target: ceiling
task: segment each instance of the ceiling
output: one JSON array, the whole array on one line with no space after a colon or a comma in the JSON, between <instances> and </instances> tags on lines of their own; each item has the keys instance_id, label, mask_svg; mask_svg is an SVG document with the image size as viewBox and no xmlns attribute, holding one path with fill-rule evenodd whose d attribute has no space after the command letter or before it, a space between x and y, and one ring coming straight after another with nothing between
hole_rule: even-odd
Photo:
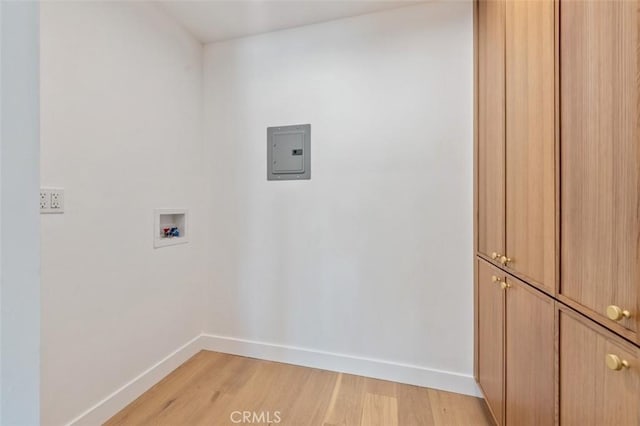
<instances>
[{"instance_id":1,"label":"ceiling","mask_svg":"<svg viewBox=\"0 0 640 426\"><path fill-rule=\"evenodd\" d=\"M176 19L201 42L208 43L322 22L420 3L421 1L386 0L381 1L343 0L300 0L294 1L270 0L256 1L238 0L182 1L159 1L160 6Z\"/></svg>"}]
</instances>

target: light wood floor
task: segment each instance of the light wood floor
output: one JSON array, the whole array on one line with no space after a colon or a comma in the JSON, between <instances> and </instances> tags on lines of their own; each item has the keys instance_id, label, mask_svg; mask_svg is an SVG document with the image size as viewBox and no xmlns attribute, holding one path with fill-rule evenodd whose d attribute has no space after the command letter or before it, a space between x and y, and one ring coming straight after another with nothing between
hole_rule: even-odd
<instances>
[{"instance_id":1,"label":"light wood floor","mask_svg":"<svg viewBox=\"0 0 640 426\"><path fill-rule=\"evenodd\" d=\"M242 424L317 425L391 426L448 425L491 425L490 419L482 399L435 390L345 374L206 351L201 351L108 421L106 425L205 425L210 426ZM243 410L248 412L253 423L242 423Z\"/></svg>"}]
</instances>

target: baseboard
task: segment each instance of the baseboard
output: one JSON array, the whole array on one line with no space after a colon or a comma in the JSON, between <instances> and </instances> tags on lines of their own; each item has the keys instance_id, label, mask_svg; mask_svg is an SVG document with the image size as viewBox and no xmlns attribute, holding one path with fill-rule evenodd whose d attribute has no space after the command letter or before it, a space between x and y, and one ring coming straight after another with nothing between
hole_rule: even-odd
<instances>
[{"instance_id":1,"label":"baseboard","mask_svg":"<svg viewBox=\"0 0 640 426\"><path fill-rule=\"evenodd\" d=\"M424 367L369 358L321 351L289 346L208 334L201 335L202 349L267 360L339 372L431 388L479 397L483 396L472 375L468 375Z\"/></svg>"},{"instance_id":2,"label":"baseboard","mask_svg":"<svg viewBox=\"0 0 640 426\"><path fill-rule=\"evenodd\" d=\"M469 375L423 367L375 359L328 352L209 334L202 334L194 338L68 423L69 426L91 426L103 423L175 369L201 350L207 350L285 363L369 377L481 397L482 395L473 377Z\"/></svg>"},{"instance_id":3,"label":"baseboard","mask_svg":"<svg viewBox=\"0 0 640 426\"><path fill-rule=\"evenodd\" d=\"M197 336L182 346L112 393L102 400L68 423L69 426L93 426L102 424L111 417L129 404L159 381L202 349L202 336Z\"/></svg>"}]
</instances>

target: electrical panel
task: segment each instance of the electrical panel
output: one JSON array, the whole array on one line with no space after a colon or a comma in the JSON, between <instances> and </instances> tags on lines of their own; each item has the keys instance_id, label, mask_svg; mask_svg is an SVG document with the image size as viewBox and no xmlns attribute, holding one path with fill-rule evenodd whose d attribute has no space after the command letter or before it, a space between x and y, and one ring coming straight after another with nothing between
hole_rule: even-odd
<instances>
[{"instance_id":1,"label":"electrical panel","mask_svg":"<svg viewBox=\"0 0 640 426\"><path fill-rule=\"evenodd\" d=\"M267 128L267 180L289 180L310 179L310 136L311 124L297 125L274 127Z\"/></svg>"}]
</instances>

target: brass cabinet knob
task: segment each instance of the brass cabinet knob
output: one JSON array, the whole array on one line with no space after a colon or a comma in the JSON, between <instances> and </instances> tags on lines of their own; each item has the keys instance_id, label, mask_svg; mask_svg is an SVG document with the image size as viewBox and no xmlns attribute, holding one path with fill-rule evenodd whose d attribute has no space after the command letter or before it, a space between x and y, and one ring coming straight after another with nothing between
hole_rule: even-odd
<instances>
[{"instance_id":1,"label":"brass cabinet knob","mask_svg":"<svg viewBox=\"0 0 640 426\"><path fill-rule=\"evenodd\" d=\"M493 252L491 256L492 259L494 260L498 260L501 256L502 255L496 252Z\"/></svg>"},{"instance_id":2,"label":"brass cabinet knob","mask_svg":"<svg viewBox=\"0 0 640 426\"><path fill-rule=\"evenodd\" d=\"M512 259L504 255L500 257L500 263L502 263L502 265L507 266L508 263L512 262Z\"/></svg>"},{"instance_id":3,"label":"brass cabinet knob","mask_svg":"<svg viewBox=\"0 0 640 426\"><path fill-rule=\"evenodd\" d=\"M630 312L619 307L615 305L609 305L606 310L607 317L612 320L617 321L619 321L624 318L629 318L630 316Z\"/></svg>"},{"instance_id":4,"label":"brass cabinet knob","mask_svg":"<svg viewBox=\"0 0 640 426\"><path fill-rule=\"evenodd\" d=\"M606 364L609 369L613 370L618 371L624 368L629 368L629 364L627 360L623 360L618 356L614 354L607 354L606 357Z\"/></svg>"},{"instance_id":5,"label":"brass cabinet knob","mask_svg":"<svg viewBox=\"0 0 640 426\"><path fill-rule=\"evenodd\" d=\"M510 286L507 284L506 283L506 278L502 278L495 275L493 275L492 278L492 282L499 284L500 284L501 288L504 289Z\"/></svg>"}]
</instances>

